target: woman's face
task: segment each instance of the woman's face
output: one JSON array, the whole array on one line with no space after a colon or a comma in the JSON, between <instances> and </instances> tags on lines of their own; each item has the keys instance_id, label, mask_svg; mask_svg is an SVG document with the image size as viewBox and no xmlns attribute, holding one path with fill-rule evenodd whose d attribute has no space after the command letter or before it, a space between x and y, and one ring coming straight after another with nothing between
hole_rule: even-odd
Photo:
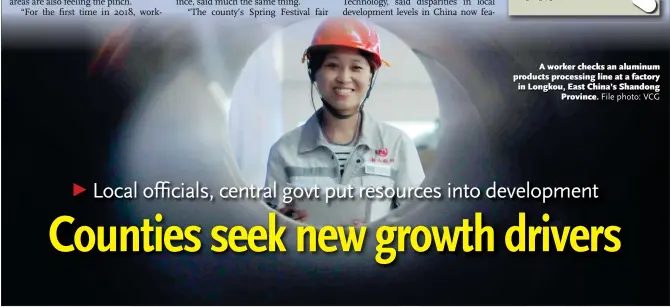
<instances>
[{"instance_id":1,"label":"woman's face","mask_svg":"<svg viewBox=\"0 0 670 307\"><path fill-rule=\"evenodd\" d=\"M317 87L321 96L337 110L349 113L356 110L366 95L370 85L372 74L370 65L366 58L362 56L358 50L350 48L339 48L329 53L315 76Z\"/></svg>"}]
</instances>

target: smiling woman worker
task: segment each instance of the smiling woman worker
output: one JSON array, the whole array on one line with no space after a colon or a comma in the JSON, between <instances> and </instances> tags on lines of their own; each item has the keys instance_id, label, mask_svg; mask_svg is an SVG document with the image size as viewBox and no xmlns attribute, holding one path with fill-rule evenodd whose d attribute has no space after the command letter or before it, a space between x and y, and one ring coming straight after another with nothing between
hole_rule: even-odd
<instances>
[{"instance_id":1,"label":"smiling woman worker","mask_svg":"<svg viewBox=\"0 0 670 307\"><path fill-rule=\"evenodd\" d=\"M303 61L307 60L308 74L311 86L312 106L315 86L323 104L304 125L284 134L271 148L267 168L266 186L271 186L276 182L279 195L285 186L320 187L322 191L329 187L354 186L354 195L357 195L360 187L406 188L419 186L424 178L423 169L415 146L410 138L402 131L385 123L377 122L363 107L372 90L376 75L383 64L388 65L380 56L380 40L376 31L359 20L345 17L336 17L325 20L316 30L312 42L303 55ZM281 194L275 199L268 199L268 205L297 220L319 225L348 225L372 222L384 216L401 203L397 198L359 201L346 200L338 201L309 201L283 204Z\"/></svg>"}]
</instances>

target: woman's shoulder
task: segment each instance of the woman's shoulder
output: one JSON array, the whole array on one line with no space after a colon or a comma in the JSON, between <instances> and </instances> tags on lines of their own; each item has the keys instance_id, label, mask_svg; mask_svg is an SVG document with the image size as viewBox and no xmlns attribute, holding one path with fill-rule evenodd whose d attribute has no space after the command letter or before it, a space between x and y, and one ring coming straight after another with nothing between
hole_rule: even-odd
<instances>
[{"instance_id":1,"label":"woman's shoulder","mask_svg":"<svg viewBox=\"0 0 670 307\"><path fill-rule=\"evenodd\" d=\"M386 141L406 143L412 144L412 140L410 136L406 132L399 128L385 122L377 122L378 130L382 137L382 139Z\"/></svg>"},{"instance_id":2,"label":"woman's shoulder","mask_svg":"<svg viewBox=\"0 0 670 307\"><path fill-rule=\"evenodd\" d=\"M397 127L390 124L384 121L378 120L371 114L365 110L364 112L364 133L368 133L371 137L376 134L386 143L395 143L398 141L402 141L411 140L411 138L402 130ZM365 126L373 127L375 129L365 128Z\"/></svg>"},{"instance_id":3,"label":"woman's shoulder","mask_svg":"<svg viewBox=\"0 0 670 307\"><path fill-rule=\"evenodd\" d=\"M296 147L299 145L303 130L304 125L295 128L283 134L272 146L272 150L276 151L285 148L289 148Z\"/></svg>"}]
</instances>

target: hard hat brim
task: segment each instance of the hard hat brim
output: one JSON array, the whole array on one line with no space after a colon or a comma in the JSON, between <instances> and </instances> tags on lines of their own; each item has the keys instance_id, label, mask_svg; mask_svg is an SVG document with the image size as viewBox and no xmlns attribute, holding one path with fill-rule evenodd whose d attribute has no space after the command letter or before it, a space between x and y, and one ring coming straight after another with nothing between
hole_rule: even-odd
<instances>
[{"instance_id":1,"label":"hard hat brim","mask_svg":"<svg viewBox=\"0 0 670 307\"><path fill-rule=\"evenodd\" d=\"M311 59L311 55L316 52L327 52L333 49L338 48L349 48L361 51L366 53L373 57L374 63L377 69L381 68L382 65L390 67L390 63L382 59L379 55L375 53L355 45L337 44L322 44L320 45L313 45L307 48L304 53L302 62L304 62Z\"/></svg>"}]
</instances>

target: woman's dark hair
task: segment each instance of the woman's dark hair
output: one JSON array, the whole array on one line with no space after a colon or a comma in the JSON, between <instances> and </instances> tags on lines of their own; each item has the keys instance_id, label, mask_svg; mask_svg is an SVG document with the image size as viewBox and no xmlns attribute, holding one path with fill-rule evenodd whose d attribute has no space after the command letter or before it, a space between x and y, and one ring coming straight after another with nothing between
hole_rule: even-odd
<instances>
[{"instance_id":1,"label":"woman's dark hair","mask_svg":"<svg viewBox=\"0 0 670 307\"><path fill-rule=\"evenodd\" d=\"M314 82L316 74L323 64L327 56L328 55L335 50L336 46L324 46L314 50L310 51L310 58L308 64L308 73L309 71L311 81ZM369 64L372 76L374 75L376 68L374 60L374 56L370 53L359 49L359 54L365 58Z\"/></svg>"}]
</instances>

